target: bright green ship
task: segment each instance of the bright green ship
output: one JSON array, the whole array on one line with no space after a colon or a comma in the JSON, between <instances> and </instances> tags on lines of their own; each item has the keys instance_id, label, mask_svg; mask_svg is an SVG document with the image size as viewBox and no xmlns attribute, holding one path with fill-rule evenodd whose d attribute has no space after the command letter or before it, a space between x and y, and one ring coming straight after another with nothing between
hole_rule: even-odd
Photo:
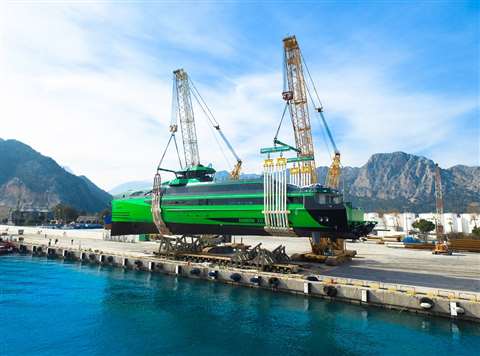
<instances>
[{"instance_id":1,"label":"bright green ship","mask_svg":"<svg viewBox=\"0 0 480 356\"><path fill-rule=\"evenodd\" d=\"M375 224L363 221L363 211L352 207L351 203L344 202L342 194L338 191L340 172L340 155L319 105L315 105L315 111L319 113L335 153L325 186L317 184L315 165L313 138L308 112L306 82L303 76L302 61L295 37L285 38L285 81L288 85L282 94L286 104L274 140L274 147L261 148L260 153L267 155L263 165L263 180L238 180L242 162L220 129L219 124L184 70L180 69L174 71L173 107L170 128L171 135L157 169L152 191L135 193L112 200L112 235L159 233L166 235L198 235L207 234L230 235L259 235L346 238L356 239L369 233ZM193 97L237 162L228 182L214 182L215 169L200 164L192 101ZM295 135L295 145L291 146L276 139L288 107ZM161 168L165 154L172 140L175 145L180 165L181 171L174 171ZM182 135L184 158L184 165L180 156L175 137L179 127ZM160 171L174 172L176 178L161 184ZM293 151L297 157L286 158L282 155ZM287 169L289 162L293 166Z\"/></svg>"},{"instance_id":2,"label":"bright green ship","mask_svg":"<svg viewBox=\"0 0 480 356\"><path fill-rule=\"evenodd\" d=\"M373 229L374 225L363 220L363 210L352 207L351 203L343 201L341 192L315 184L304 188L286 183L286 210L273 213L267 218L265 210L266 198L263 180L240 180L224 182L212 182L216 170L199 165L183 171L175 172L176 178L161 185L159 205L160 220L168 233L182 235L216 234L225 235L271 235L310 236L315 232L327 237L336 237L356 239L367 234ZM153 191L139 191L126 196L120 196L112 201L112 235L159 233L152 214ZM277 226L284 219L283 229L267 228L271 226Z\"/></svg>"}]
</instances>

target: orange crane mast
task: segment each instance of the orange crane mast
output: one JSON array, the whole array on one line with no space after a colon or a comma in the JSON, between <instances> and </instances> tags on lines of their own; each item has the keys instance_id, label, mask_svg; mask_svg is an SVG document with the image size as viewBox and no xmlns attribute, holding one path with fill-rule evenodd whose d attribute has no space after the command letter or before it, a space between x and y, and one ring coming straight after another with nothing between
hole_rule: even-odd
<instances>
[{"instance_id":1,"label":"orange crane mast","mask_svg":"<svg viewBox=\"0 0 480 356\"><path fill-rule=\"evenodd\" d=\"M304 60L297 40L295 36L290 36L283 39L284 55L284 89L282 96L288 106L294 133L298 162L299 166L290 169L290 176L297 185L305 186L318 182L316 171L313 138L309 114L307 96L315 107L315 101L305 79L304 68L309 78L319 105L315 109L319 114L335 153L326 177L325 186L338 190L341 170L340 153L336 145L323 113L323 108L313 81ZM318 234L313 234L310 240L313 254L306 254L315 260L320 255L324 255L327 251L338 250L345 251L344 239L333 241L329 238L323 238ZM290 147L277 140L275 135L274 143Z\"/></svg>"},{"instance_id":2,"label":"orange crane mast","mask_svg":"<svg viewBox=\"0 0 480 356\"><path fill-rule=\"evenodd\" d=\"M443 215L444 207L443 203L442 184L439 165L436 163L435 170L435 189L436 211L436 229L437 239L442 235L444 231L443 226L441 222L441 219Z\"/></svg>"},{"instance_id":3,"label":"orange crane mast","mask_svg":"<svg viewBox=\"0 0 480 356\"><path fill-rule=\"evenodd\" d=\"M296 148L298 149L298 157L302 159L299 169L300 172L307 176L307 180L303 181L301 185L309 185L317 182L316 170L315 163L313 138L309 114L307 98L309 96L314 105L314 100L305 80L304 67L311 82L319 105L315 109L319 114L321 120L334 151L334 155L325 180L325 186L334 189L339 188L341 170L340 153L336 145L323 113L323 108L313 81L304 60L297 40L295 36L291 36L283 39L284 47L284 90L282 94L283 99L287 102L294 131Z\"/></svg>"},{"instance_id":4,"label":"orange crane mast","mask_svg":"<svg viewBox=\"0 0 480 356\"><path fill-rule=\"evenodd\" d=\"M284 70L287 87L282 94L283 99L287 101L294 132L296 148L298 149L297 157L305 159L300 165L300 170L306 178L301 185L309 185L317 182L313 140L307 102L307 92L301 57L300 49L295 36L284 38Z\"/></svg>"}]
</instances>

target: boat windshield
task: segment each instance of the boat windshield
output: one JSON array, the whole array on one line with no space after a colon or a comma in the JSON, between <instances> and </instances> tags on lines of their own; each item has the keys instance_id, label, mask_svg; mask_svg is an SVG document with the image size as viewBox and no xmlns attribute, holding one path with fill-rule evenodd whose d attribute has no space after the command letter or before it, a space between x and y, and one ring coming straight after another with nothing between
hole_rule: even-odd
<instances>
[{"instance_id":1,"label":"boat windshield","mask_svg":"<svg viewBox=\"0 0 480 356\"><path fill-rule=\"evenodd\" d=\"M341 204L343 200L341 195L329 194L322 193L318 193L314 196L316 197L317 203L322 204Z\"/></svg>"}]
</instances>

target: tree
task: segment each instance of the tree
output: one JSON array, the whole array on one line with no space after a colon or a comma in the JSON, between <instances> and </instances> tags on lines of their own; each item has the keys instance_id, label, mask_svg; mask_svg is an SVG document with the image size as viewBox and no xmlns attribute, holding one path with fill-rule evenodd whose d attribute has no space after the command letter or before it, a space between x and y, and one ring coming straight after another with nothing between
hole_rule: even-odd
<instances>
[{"instance_id":1,"label":"tree","mask_svg":"<svg viewBox=\"0 0 480 356\"><path fill-rule=\"evenodd\" d=\"M480 237L480 227L475 226L472 230L472 234L478 237Z\"/></svg>"},{"instance_id":2,"label":"tree","mask_svg":"<svg viewBox=\"0 0 480 356\"><path fill-rule=\"evenodd\" d=\"M424 233L424 234L434 230L435 228L435 224L429 221L424 219L419 219L421 220L415 221L412 225L412 227L418 230L422 233Z\"/></svg>"},{"instance_id":3,"label":"tree","mask_svg":"<svg viewBox=\"0 0 480 356\"><path fill-rule=\"evenodd\" d=\"M106 216L110 216L111 214L111 208L109 207L107 207L97 214L98 219L101 221L103 221L104 220Z\"/></svg>"},{"instance_id":4,"label":"tree","mask_svg":"<svg viewBox=\"0 0 480 356\"><path fill-rule=\"evenodd\" d=\"M76 220L79 215L78 211L76 209L69 205L60 203L56 205L53 209L54 218L65 223L68 223L73 221Z\"/></svg>"}]
</instances>

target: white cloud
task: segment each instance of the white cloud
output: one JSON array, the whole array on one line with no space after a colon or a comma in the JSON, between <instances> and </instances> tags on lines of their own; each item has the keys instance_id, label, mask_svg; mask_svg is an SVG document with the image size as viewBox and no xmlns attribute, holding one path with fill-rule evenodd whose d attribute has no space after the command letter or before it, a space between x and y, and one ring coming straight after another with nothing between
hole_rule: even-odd
<instances>
[{"instance_id":1,"label":"white cloud","mask_svg":"<svg viewBox=\"0 0 480 356\"><path fill-rule=\"evenodd\" d=\"M242 55L234 43L240 36L212 7L202 7L189 15L179 9L165 8L161 11L143 11L130 6L112 6L106 3L94 6L76 5L67 6L0 3L0 97L2 101L0 109L1 137L18 139L69 167L78 174L84 174L102 187L107 189L125 181L151 179L169 135L168 126L171 115L171 71L187 62L186 68L195 80L207 62L209 74L215 73L216 60ZM450 138L456 127L458 118L479 105L469 98L452 98L401 89L387 80L389 66L347 65L342 55L342 65L315 71L326 112L342 153L344 164L362 165L373 152L401 150L413 153L427 151ZM266 73L252 72L231 77L219 67L214 82L194 82L207 102L244 162L244 172L258 172L261 166L260 147L270 145L283 109L281 67ZM217 169L230 169L235 161L229 155L229 165L225 162L201 113L196 111L201 157L203 164L213 163ZM311 118L316 135L317 164L328 165L329 159L321 139L319 120ZM450 145L449 157L457 151L460 163L475 164L473 160L461 156L462 146ZM280 137L293 143L288 116ZM177 167L173 146L164 164L168 167ZM177 54L177 48L195 54L194 59L189 55Z\"/></svg>"},{"instance_id":2,"label":"white cloud","mask_svg":"<svg viewBox=\"0 0 480 356\"><path fill-rule=\"evenodd\" d=\"M379 78L387 78L389 73L376 69L362 67L326 73L319 73L318 77L322 78L322 88L326 110L326 114L341 118L340 126L344 129L340 136L340 150L350 154L344 156L349 164L358 165L363 164L370 154L378 152L388 152L402 150L411 153L417 153L424 152L441 143L449 144L449 149L457 154L458 160L469 158L462 156L463 145L459 142L455 144L455 133L462 116L472 112L479 106L475 98L457 97L448 97L426 93L397 89L394 83ZM475 162L470 160L470 165Z\"/></svg>"}]
</instances>

